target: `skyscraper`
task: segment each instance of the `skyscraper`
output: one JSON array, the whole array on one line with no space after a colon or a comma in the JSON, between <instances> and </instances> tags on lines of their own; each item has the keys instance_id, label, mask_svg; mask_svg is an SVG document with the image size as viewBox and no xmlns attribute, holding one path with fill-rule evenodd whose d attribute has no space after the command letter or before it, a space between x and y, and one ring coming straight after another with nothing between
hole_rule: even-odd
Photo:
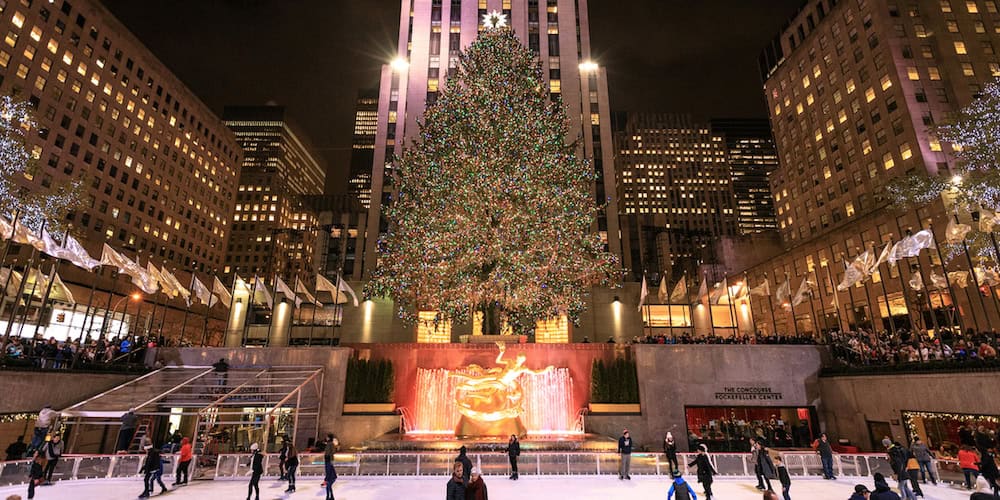
<instances>
[{"instance_id":1,"label":"skyscraper","mask_svg":"<svg viewBox=\"0 0 1000 500\"><path fill-rule=\"evenodd\" d=\"M526 46L537 53L552 97L561 100L567 108L571 123L567 139L571 141L579 139L580 154L592 160L597 177L593 190L595 203L603 207L593 226L605 239L611 252L620 255L619 235L606 76L605 71L590 59L590 38L586 0L413 0L401 2L397 59L382 68L378 100L378 114L371 182L372 195L367 220L367 232L363 267L366 277L375 267L378 235L388 229L381 213L383 204L391 203L393 193L391 157L419 131L416 124L427 106L433 103L450 70L457 66L460 50L470 44L484 27L483 20L487 12L498 11L507 17L507 22Z\"/></svg>"},{"instance_id":2,"label":"skyscraper","mask_svg":"<svg viewBox=\"0 0 1000 500\"><path fill-rule=\"evenodd\" d=\"M92 253L99 254L103 242L135 252L170 267L208 271L221 264L234 200L241 149L221 121L98 1L84 0L71 2L8 2L0 4L0 19L7 34L0 52L0 92L21 96L36 109L37 130L29 134L28 145L40 168L32 177L23 179L26 189L42 193L63 181L83 177L86 190L84 204L67 217Z\"/></svg>"},{"instance_id":3,"label":"skyscraper","mask_svg":"<svg viewBox=\"0 0 1000 500\"><path fill-rule=\"evenodd\" d=\"M630 113L616 116L615 150L623 234L624 263L637 281L641 273L664 274L676 281L685 271L695 277L699 261L706 261L714 257L713 245L720 237L738 234L734 202L732 177L727 160L727 147L723 137L713 132L708 125L695 124L690 116L652 113Z\"/></svg>"},{"instance_id":4,"label":"skyscraper","mask_svg":"<svg viewBox=\"0 0 1000 500\"><path fill-rule=\"evenodd\" d=\"M350 167L348 192L356 198L366 210L370 207L372 163L374 159L375 140L377 127L378 97L378 88L360 90L357 97Z\"/></svg>"},{"instance_id":5,"label":"skyscraper","mask_svg":"<svg viewBox=\"0 0 1000 500\"><path fill-rule=\"evenodd\" d=\"M745 235L778 229L769 182L769 174L778 167L778 159L768 120L759 119L712 119L711 124L712 133L723 135L727 152L727 160L731 173L736 205L736 213L739 233Z\"/></svg>"},{"instance_id":6,"label":"skyscraper","mask_svg":"<svg viewBox=\"0 0 1000 500\"><path fill-rule=\"evenodd\" d=\"M758 59L781 166L770 176L779 227L787 253L750 269L751 285L760 282L766 272L773 285L790 279L794 288L805 278L816 283L817 293L790 313L763 311L755 302L754 317L759 323L773 323L788 332L805 332L843 328L893 329L904 324L906 328L969 327L998 320L992 306L963 293L935 293L931 299L903 282L944 272L937 252L927 252L898 266L885 266L866 283L835 293L846 264L861 253L933 225L940 241L949 218L940 202L914 212L896 213L877 194L888 182L905 175L950 176L954 163L949 144L941 144L928 128L973 100L983 84L999 75L1000 16L995 0L941 0L898 3L886 0L855 2L812 0L806 4ZM946 312L955 305L962 314L957 317Z\"/></svg>"},{"instance_id":7,"label":"skyscraper","mask_svg":"<svg viewBox=\"0 0 1000 500\"><path fill-rule=\"evenodd\" d=\"M249 273L270 277L276 274L286 280L311 276L316 270L314 246L317 232L322 230L317 224L315 211L303 201L304 196L322 194L326 175L325 167L313 153L311 145L289 122L284 106L240 106L224 108L225 124L232 130L245 152L236 198L236 205L233 217L233 235L226 254L224 274L229 274L238 269L245 279Z\"/></svg>"}]
</instances>

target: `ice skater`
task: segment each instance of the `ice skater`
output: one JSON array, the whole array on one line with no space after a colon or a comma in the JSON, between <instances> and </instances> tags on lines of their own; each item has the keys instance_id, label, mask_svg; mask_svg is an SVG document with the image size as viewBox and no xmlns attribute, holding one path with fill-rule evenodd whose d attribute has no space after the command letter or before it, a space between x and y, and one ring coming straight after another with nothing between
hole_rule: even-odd
<instances>
[{"instance_id":1,"label":"ice skater","mask_svg":"<svg viewBox=\"0 0 1000 500\"><path fill-rule=\"evenodd\" d=\"M621 437L619 438L617 451L620 455L619 479L630 480L630 469L631 455L633 446L633 442L630 436L628 429L624 429Z\"/></svg>"},{"instance_id":2,"label":"ice skater","mask_svg":"<svg viewBox=\"0 0 1000 500\"><path fill-rule=\"evenodd\" d=\"M258 443L252 443L250 449L252 454L250 459L251 465L251 478L248 487L248 493L247 500L251 500L251 496L254 496L255 500L259 500L259 482L263 472L263 464L262 466L263 454L260 452Z\"/></svg>"},{"instance_id":3,"label":"ice skater","mask_svg":"<svg viewBox=\"0 0 1000 500\"><path fill-rule=\"evenodd\" d=\"M462 462L456 461L453 465L453 473L447 484L446 491L446 500L465 500L466 498L465 491L466 493L465 482L463 478L465 472Z\"/></svg>"},{"instance_id":4,"label":"ice skater","mask_svg":"<svg viewBox=\"0 0 1000 500\"><path fill-rule=\"evenodd\" d=\"M673 481L668 491L668 500L697 500L697 497L694 491L688 483L684 480L680 471L676 469L672 471Z\"/></svg>"},{"instance_id":5,"label":"ice skater","mask_svg":"<svg viewBox=\"0 0 1000 500\"><path fill-rule=\"evenodd\" d=\"M326 495L326 500L334 500L334 496L332 491L334 483L337 479L337 475L334 464L334 449L332 445L327 447L324 453L324 484Z\"/></svg>"},{"instance_id":6,"label":"ice skater","mask_svg":"<svg viewBox=\"0 0 1000 500\"><path fill-rule=\"evenodd\" d=\"M299 462L298 452L294 444L289 443L288 454L286 461L286 468L288 483L288 487L285 491L285 493L291 493L296 491L296 479L295 475Z\"/></svg>"},{"instance_id":7,"label":"ice skater","mask_svg":"<svg viewBox=\"0 0 1000 500\"><path fill-rule=\"evenodd\" d=\"M520 454L520 445L516 435L512 434L510 437L507 448L505 450L508 456L511 469L511 474L509 479L516 480L519 478L518 467L518 458Z\"/></svg>"},{"instance_id":8,"label":"ice skater","mask_svg":"<svg viewBox=\"0 0 1000 500\"><path fill-rule=\"evenodd\" d=\"M674 438L671 432L668 431L665 436L664 441L664 453L670 465L672 471L678 471L679 469L677 454L677 446Z\"/></svg>"},{"instance_id":9,"label":"ice skater","mask_svg":"<svg viewBox=\"0 0 1000 500\"><path fill-rule=\"evenodd\" d=\"M187 437L182 437L180 440L180 446L176 471L174 485L186 485L188 482L188 477L189 467L193 457L192 445Z\"/></svg>"},{"instance_id":10,"label":"ice skater","mask_svg":"<svg viewBox=\"0 0 1000 500\"><path fill-rule=\"evenodd\" d=\"M701 444L698 449L698 453L693 461L688 464L689 467L693 466L697 466L697 474L698 482L702 483L705 490L706 499L714 498L711 488L713 477L717 472L712 465L707 454L708 450L706 444Z\"/></svg>"},{"instance_id":11,"label":"ice skater","mask_svg":"<svg viewBox=\"0 0 1000 500\"><path fill-rule=\"evenodd\" d=\"M163 465L159 450L151 445L145 445L146 457L140 472L144 473L144 489L143 493L139 495L139 498L148 498L155 488L157 482L161 489L160 494L165 494L168 490L162 479Z\"/></svg>"}]
</instances>

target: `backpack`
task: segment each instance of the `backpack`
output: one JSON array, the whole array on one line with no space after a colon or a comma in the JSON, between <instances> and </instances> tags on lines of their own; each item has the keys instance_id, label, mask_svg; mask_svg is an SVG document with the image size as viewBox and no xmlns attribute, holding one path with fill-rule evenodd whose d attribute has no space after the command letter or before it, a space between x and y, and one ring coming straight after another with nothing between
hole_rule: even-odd
<instances>
[{"instance_id":1,"label":"backpack","mask_svg":"<svg viewBox=\"0 0 1000 500\"><path fill-rule=\"evenodd\" d=\"M685 481L679 485L676 483L674 483L674 498L677 500L691 500L690 494L687 483Z\"/></svg>"}]
</instances>

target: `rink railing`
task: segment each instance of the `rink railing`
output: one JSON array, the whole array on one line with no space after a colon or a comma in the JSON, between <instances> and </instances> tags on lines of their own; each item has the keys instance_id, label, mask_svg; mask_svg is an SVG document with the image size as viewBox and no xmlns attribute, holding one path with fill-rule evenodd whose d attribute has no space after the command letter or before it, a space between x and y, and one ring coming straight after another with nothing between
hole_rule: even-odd
<instances>
[{"instance_id":1,"label":"rink railing","mask_svg":"<svg viewBox=\"0 0 1000 500\"><path fill-rule=\"evenodd\" d=\"M455 453L424 452L420 453L336 453L335 466L339 475L380 476L449 475L454 462ZM532 452L522 454L519 460L519 473L525 475L618 475L619 454L606 452ZM53 480L136 478L139 474L145 455L66 455L57 463ZM216 456L195 457L190 471L192 479L241 479L250 476L250 454L223 454ZM878 472L891 477L891 469L884 454L836 454L832 468L837 476L868 477ZM711 453L710 458L720 476L737 478L754 477L753 465L747 453ZM818 454L805 452L780 452L791 477L822 477L822 467ZM632 453L631 475L670 475L670 466L663 453ZM504 453L472 453L468 456L484 475L504 476L510 474L508 458ZM0 462L0 486L27 483L31 460ZM300 454L299 477L322 476L324 472L323 456L319 454ZM935 462L935 474L949 482L962 482L962 473L954 460L939 460ZM278 477L279 473L278 454L265 454L263 463L266 476ZM695 475L695 469L686 465L694 460L695 454L678 453L679 468L686 475ZM177 455L165 455L164 477L172 479Z\"/></svg>"}]
</instances>

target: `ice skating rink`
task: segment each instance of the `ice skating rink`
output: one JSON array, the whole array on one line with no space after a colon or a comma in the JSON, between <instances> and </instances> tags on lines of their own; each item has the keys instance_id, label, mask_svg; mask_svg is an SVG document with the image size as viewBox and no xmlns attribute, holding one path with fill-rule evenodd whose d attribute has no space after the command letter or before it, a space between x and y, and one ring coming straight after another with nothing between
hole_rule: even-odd
<instances>
[{"instance_id":1,"label":"ice skating rink","mask_svg":"<svg viewBox=\"0 0 1000 500\"><path fill-rule=\"evenodd\" d=\"M635 477L630 481L619 481L615 476L559 476L523 477L515 482L502 477L484 477L492 500L538 500L619 499L628 500L665 499L669 481L665 478ZM446 477L374 477L342 476L333 489L336 500L442 500L445 495ZM136 498L142 491L141 479L129 480L87 480L59 483L37 489L35 499L84 500L120 500ZM793 500L847 500L858 482L873 488L871 478L851 479L833 481L802 479L793 483L790 493ZM247 498L245 481L217 480L196 482L167 493L163 497L218 500ZM261 480L261 500L292 499L312 500L325 498L319 479L305 478L299 480L296 493L285 494L286 483L270 480ZM718 500L760 500L762 495L754 487L752 480L733 480L721 479L712 486ZM928 485L924 490L926 500L964 500L969 498L969 493L954 487ZM0 488L0 500L17 493L26 499L26 486ZM693 482L694 489L699 498L703 498L701 486Z\"/></svg>"}]
</instances>

